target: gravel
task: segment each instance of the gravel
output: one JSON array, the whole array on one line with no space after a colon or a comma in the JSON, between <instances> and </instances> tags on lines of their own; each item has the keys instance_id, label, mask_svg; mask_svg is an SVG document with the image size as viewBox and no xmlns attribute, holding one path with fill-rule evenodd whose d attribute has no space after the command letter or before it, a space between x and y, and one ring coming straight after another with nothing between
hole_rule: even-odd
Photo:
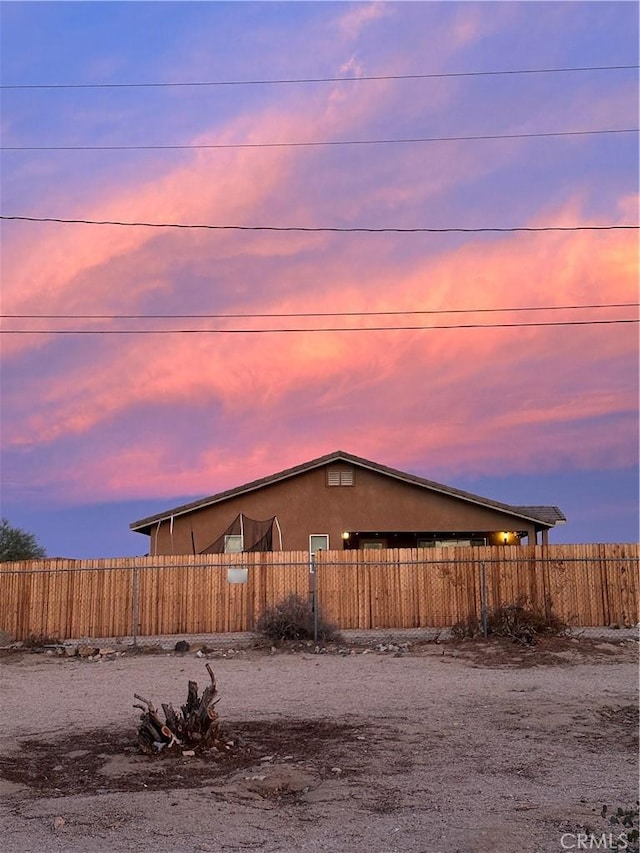
<instances>
[{"instance_id":1,"label":"gravel","mask_svg":"<svg viewBox=\"0 0 640 853\"><path fill-rule=\"evenodd\" d=\"M0 657L4 714L0 745L5 758L0 775L3 850L7 853L123 853L184 853L258 850L264 853L440 853L562 853L561 837L596 821L603 804L615 807L632 803L637 797L637 631L559 641L545 650L495 643L425 644L407 652L377 652L374 645L411 642L425 633L387 632L365 634L369 645L341 655L248 648L231 655L224 651L210 658L220 687L220 717L236 731L264 732L264 760L226 775L200 758L183 757L172 766L134 753L137 712L132 708L134 691L159 704L184 702L188 679L206 683L205 661L190 653L126 654L94 660L25 653ZM62 770L77 763L76 787L64 787ZM253 638L225 636L232 649ZM81 769L91 768L84 787ZM164 770L166 784L154 776ZM175 638L160 638L169 648ZM60 752L60 765L49 759ZM219 638L206 637L212 647Z\"/></svg>"},{"instance_id":2,"label":"gravel","mask_svg":"<svg viewBox=\"0 0 640 853\"><path fill-rule=\"evenodd\" d=\"M417 628L409 629L341 630L341 635L346 645L374 645L382 642L405 643L430 642L450 639L450 629ZM193 645L198 644L212 648L223 648L228 647L247 648L260 639L256 634L249 632L238 633L144 636L136 638L137 645L155 645L167 649L173 649L178 641L186 641ZM568 636L591 638L601 638L613 640L640 639L640 626L625 629L600 626L574 628L569 631ZM134 644L134 638L129 636L117 638L82 638L70 639L64 642L65 647L89 642L95 646L124 645Z\"/></svg>"}]
</instances>

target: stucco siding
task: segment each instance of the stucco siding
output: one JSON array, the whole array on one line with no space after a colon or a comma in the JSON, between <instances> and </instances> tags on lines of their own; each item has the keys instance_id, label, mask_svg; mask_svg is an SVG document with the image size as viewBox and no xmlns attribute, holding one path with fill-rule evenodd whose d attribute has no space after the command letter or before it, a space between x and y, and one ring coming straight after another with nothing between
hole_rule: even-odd
<instances>
[{"instance_id":1,"label":"stucco siding","mask_svg":"<svg viewBox=\"0 0 640 853\"><path fill-rule=\"evenodd\" d=\"M282 542L284 550L308 550L309 534L329 534L331 548L342 548L341 532L346 531L439 531L446 532L520 530L532 535L535 527L505 513L391 478L377 472L355 467L355 484L351 486L327 486L326 469L337 466L328 465L305 472L292 477L175 517L171 537L169 520L151 531L151 554L187 554L193 552L192 533L197 553L216 540L241 512L252 518L261 519L277 516L282 533Z\"/></svg>"}]
</instances>

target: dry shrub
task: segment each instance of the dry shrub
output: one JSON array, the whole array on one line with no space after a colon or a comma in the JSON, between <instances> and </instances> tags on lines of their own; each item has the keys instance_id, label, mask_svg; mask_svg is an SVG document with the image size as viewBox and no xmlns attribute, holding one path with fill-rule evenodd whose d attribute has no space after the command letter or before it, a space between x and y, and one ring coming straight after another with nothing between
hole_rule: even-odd
<instances>
[{"instance_id":1,"label":"dry shrub","mask_svg":"<svg viewBox=\"0 0 640 853\"><path fill-rule=\"evenodd\" d=\"M483 634L482 624L476 615L471 614L454 624L451 629L452 638L457 640L466 639L473 639Z\"/></svg>"},{"instance_id":2,"label":"dry shrub","mask_svg":"<svg viewBox=\"0 0 640 853\"><path fill-rule=\"evenodd\" d=\"M561 619L554 614L548 605L543 611L528 607L524 601L519 601L513 604L499 607L494 609L488 617L488 629L490 634L508 637L529 644L534 644L538 635L561 635L565 633L568 627Z\"/></svg>"},{"instance_id":3,"label":"dry shrub","mask_svg":"<svg viewBox=\"0 0 640 853\"><path fill-rule=\"evenodd\" d=\"M498 606L487 614L487 636L506 637L525 644L533 645L540 635L560 636L568 630L568 626L552 612L550 602L546 601L544 610L533 608L524 600L519 600L512 604ZM452 635L455 639L474 638L483 635L482 623L475 614L471 614L451 628Z\"/></svg>"},{"instance_id":4,"label":"dry shrub","mask_svg":"<svg viewBox=\"0 0 640 853\"><path fill-rule=\"evenodd\" d=\"M62 645L58 637L44 633L36 634L31 632L22 642L23 648L34 651Z\"/></svg>"},{"instance_id":5,"label":"dry shrub","mask_svg":"<svg viewBox=\"0 0 640 853\"><path fill-rule=\"evenodd\" d=\"M264 611L257 621L256 630L273 643L296 640L313 640L315 632L314 614L311 602L303 599L294 594L292 594ZM339 639L336 626L324 619L318 610L317 619L317 639L324 642Z\"/></svg>"}]
</instances>

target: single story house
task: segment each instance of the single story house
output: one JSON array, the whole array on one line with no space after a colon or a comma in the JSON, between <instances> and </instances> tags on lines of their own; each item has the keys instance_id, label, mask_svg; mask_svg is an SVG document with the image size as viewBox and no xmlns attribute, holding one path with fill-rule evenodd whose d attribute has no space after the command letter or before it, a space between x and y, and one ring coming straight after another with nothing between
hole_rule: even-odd
<instances>
[{"instance_id":1,"label":"single story house","mask_svg":"<svg viewBox=\"0 0 640 853\"><path fill-rule=\"evenodd\" d=\"M503 545L547 543L549 530L567 520L556 506L512 506L431 481L339 450L252 482L131 523L131 530L150 536L150 555L225 553L282 550L308 551L346 549L447 547L465 545Z\"/></svg>"}]
</instances>

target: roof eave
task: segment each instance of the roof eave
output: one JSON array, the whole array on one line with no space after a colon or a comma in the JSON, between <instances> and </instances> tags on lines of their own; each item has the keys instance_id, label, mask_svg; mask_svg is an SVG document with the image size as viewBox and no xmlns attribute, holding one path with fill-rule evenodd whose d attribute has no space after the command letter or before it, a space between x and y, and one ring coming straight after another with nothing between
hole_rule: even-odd
<instances>
[{"instance_id":1,"label":"roof eave","mask_svg":"<svg viewBox=\"0 0 640 853\"><path fill-rule=\"evenodd\" d=\"M300 465L282 471L277 474L261 478L230 490L226 490L206 498L188 504L180 505L171 510L145 518L130 524L130 529L135 532L149 533L154 526L158 524L199 509L204 509L217 503L246 494L272 484L278 483L302 473L349 456L341 452L336 452Z\"/></svg>"},{"instance_id":2,"label":"roof eave","mask_svg":"<svg viewBox=\"0 0 640 853\"><path fill-rule=\"evenodd\" d=\"M539 529L551 529L558 523L566 523L564 516L556 521L551 521L519 512L516 507L494 501L460 490L450 488L436 482L400 471L342 451L337 451L282 471L277 474L258 479L239 487L221 492L201 500L178 506L170 510L130 523L130 529L134 532L150 535L153 527L165 521L223 502L228 499L238 497L269 485L284 481L300 474L337 461L345 461L376 473L386 475L405 483L428 489L437 493L462 500L475 505L501 512L521 521L532 523Z\"/></svg>"}]
</instances>

